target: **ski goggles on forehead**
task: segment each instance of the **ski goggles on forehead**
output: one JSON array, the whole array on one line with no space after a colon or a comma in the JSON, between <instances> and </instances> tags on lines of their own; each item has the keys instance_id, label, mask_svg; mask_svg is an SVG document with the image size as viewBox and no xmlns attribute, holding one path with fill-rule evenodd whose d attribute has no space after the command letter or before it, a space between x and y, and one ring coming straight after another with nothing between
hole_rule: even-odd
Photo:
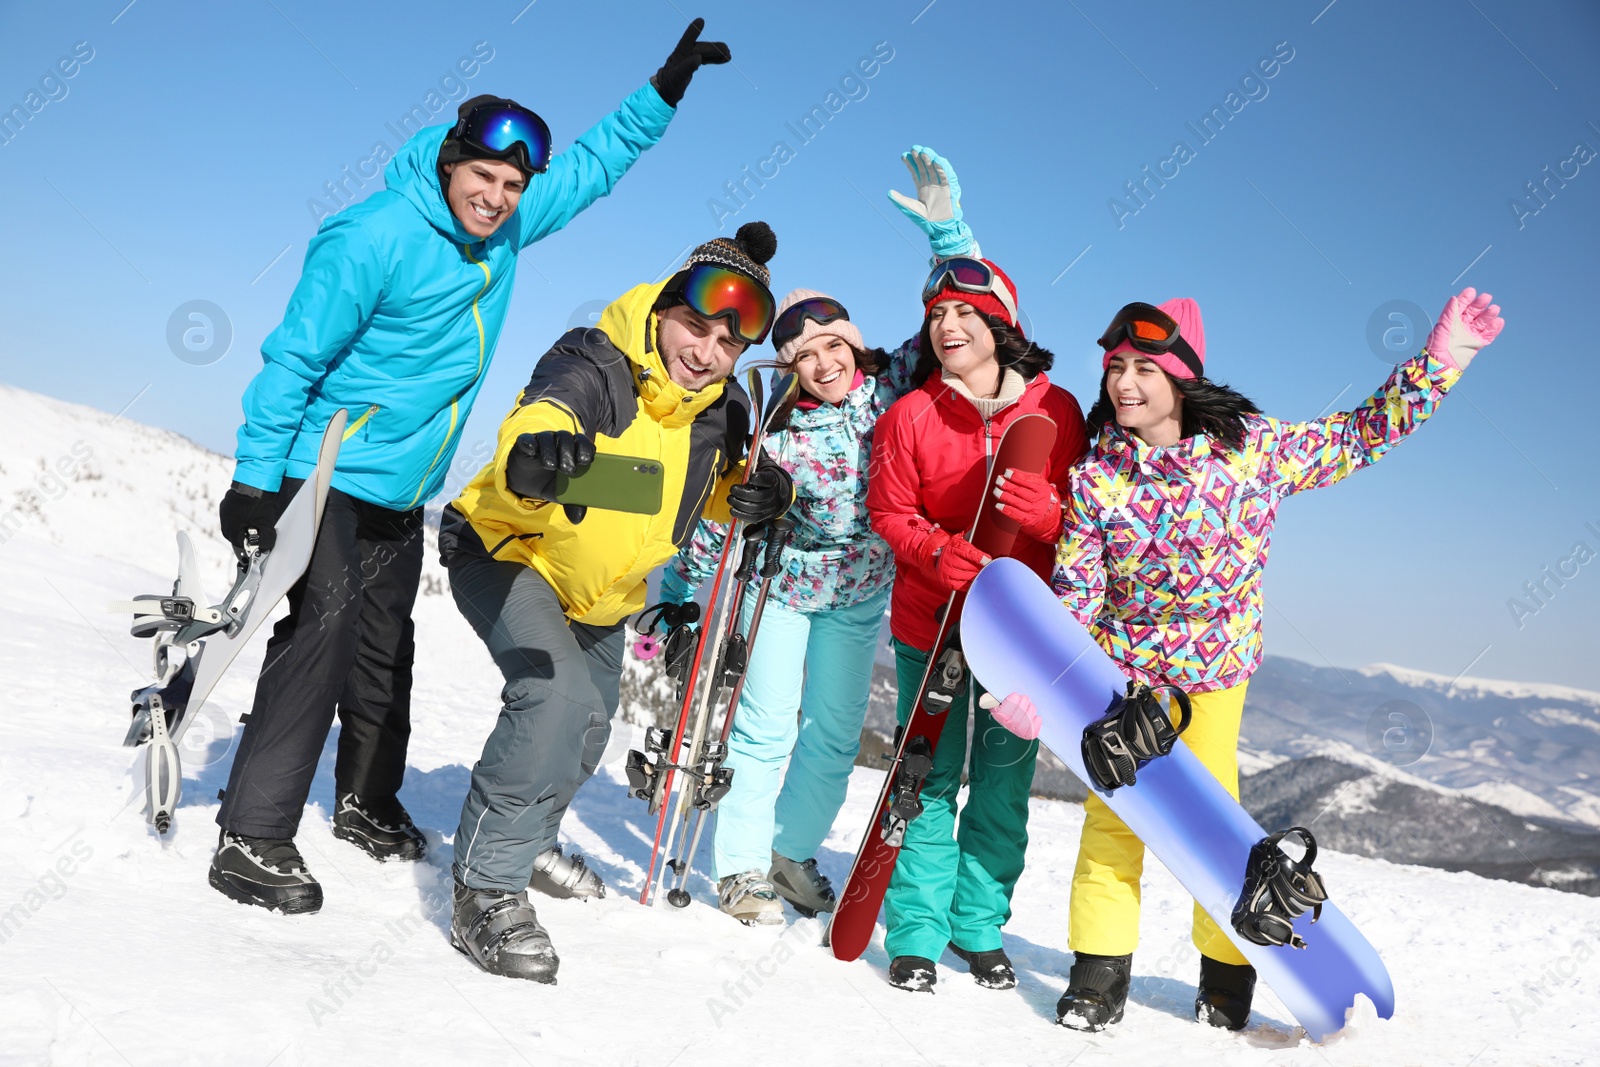
<instances>
[{"instance_id":1,"label":"ski goggles on forehead","mask_svg":"<svg viewBox=\"0 0 1600 1067\"><path fill-rule=\"evenodd\" d=\"M1178 322L1165 312L1147 303L1135 302L1124 306L1115 316L1097 343L1108 353L1125 341L1137 351L1150 355L1173 354L1197 377L1203 376L1203 365L1191 346L1181 336Z\"/></svg>"},{"instance_id":2,"label":"ski goggles on forehead","mask_svg":"<svg viewBox=\"0 0 1600 1067\"><path fill-rule=\"evenodd\" d=\"M701 263L689 268L676 288L684 303L697 313L708 319L728 318L733 335L743 343L754 345L765 340L773 324L774 302L770 292L757 281L739 272L711 264Z\"/></svg>"},{"instance_id":3,"label":"ski goggles on forehead","mask_svg":"<svg viewBox=\"0 0 1600 1067\"><path fill-rule=\"evenodd\" d=\"M977 259L961 257L941 262L934 267L923 288L921 301L925 304L947 288L962 292L993 295L1006 309L1013 323L1019 318L1016 303L1009 289L989 265Z\"/></svg>"},{"instance_id":4,"label":"ski goggles on forehead","mask_svg":"<svg viewBox=\"0 0 1600 1067\"><path fill-rule=\"evenodd\" d=\"M545 122L534 112L515 104L485 104L474 108L456 124L452 136L496 157L513 164L528 173L542 173L548 166L552 156L551 134Z\"/></svg>"},{"instance_id":5,"label":"ski goggles on forehead","mask_svg":"<svg viewBox=\"0 0 1600 1067\"><path fill-rule=\"evenodd\" d=\"M803 332L807 319L823 325L840 320L849 321L848 311L834 299L823 297L814 297L802 300L785 309L778 317L772 328L772 343L775 349L780 349Z\"/></svg>"}]
</instances>

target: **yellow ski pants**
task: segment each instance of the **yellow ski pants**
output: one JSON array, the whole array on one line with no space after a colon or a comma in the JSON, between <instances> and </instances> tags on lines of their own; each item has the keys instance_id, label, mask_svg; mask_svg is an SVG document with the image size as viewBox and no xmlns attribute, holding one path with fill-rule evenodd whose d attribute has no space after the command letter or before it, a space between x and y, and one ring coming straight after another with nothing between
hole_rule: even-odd
<instances>
[{"instance_id":1,"label":"yellow ski pants","mask_svg":"<svg viewBox=\"0 0 1600 1067\"><path fill-rule=\"evenodd\" d=\"M1138 943L1144 844L1092 791L1086 802L1082 837L1071 889L1069 943L1072 951L1111 956L1132 954ZM1191 695L1193 717L1181 739L1237 800L1238 794L1237 746L1247 682L1228 689ZM1238 965L1248 962L1226 935L1196 902L1193 911L1192 941L1202 954L1220 962Z\"/></svg>"}]
</instances>

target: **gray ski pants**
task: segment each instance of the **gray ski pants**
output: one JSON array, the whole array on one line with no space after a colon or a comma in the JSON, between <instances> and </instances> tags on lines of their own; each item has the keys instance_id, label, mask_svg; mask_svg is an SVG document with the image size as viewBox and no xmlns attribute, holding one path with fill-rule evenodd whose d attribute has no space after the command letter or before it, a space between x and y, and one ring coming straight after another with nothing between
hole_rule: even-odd
<instances>
[{"instance_id":1,"label":"gray ski pants","mask_svg":"<svg viewBox=\"0 0 1600 1067\"><path fill-rule=\"evenodd\" d=\"M597 768L610 735L610 721L617 708L625 642L625 622L600 628L567 620L555 591L539 573L523 564L495 560L477 551L457 551L446 558L455 603L486 645L505 679L502 710L474 769L454 843L455 875L471 888L517 892L528 886L537 854L556 845L559 824L575 793Z\"/></svg>"}]
</instances>

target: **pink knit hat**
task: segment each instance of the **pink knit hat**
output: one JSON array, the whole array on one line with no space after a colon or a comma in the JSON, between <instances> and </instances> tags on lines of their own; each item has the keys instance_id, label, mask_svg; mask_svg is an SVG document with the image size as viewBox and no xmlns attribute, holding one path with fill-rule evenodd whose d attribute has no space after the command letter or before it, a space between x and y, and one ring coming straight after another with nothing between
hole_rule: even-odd
<instances>
[{"instance_id":1,"label":"pink knit hat","mask_svg":"<svg viewBox=\"0 0 1600 1067\"><path fill-rule=\"evenodd\" d=\"M837 336L859 350L864 350L866 346L859 328L847 319L840 319L824 324L808 317L803 320L801 332L778 349L777 360L781 367L792 365L799 350L816 337L827 335ZM779 304L774 319L775 323L788 308L804 300L818 298L834 300L829 294L807 289L794 289L785 296Z\"/></svg>"},{"instance_id":2,"label":"pink knit hat","mask_svg":"<svg viewBox=\"0 0 1600 1067\"><path fill-rule=\"evenodd\" d=\"M1201 365L1202 373L1205 359L1205 343L1203 323L1198 303L1190 298L1177 298L1156 306L1175 320L1178 325L1180 338L1188 343ZM1114 355L1129 354L1151 360L1172 377L1193 380L1200 377L1173 352L1153 354L1140 351L1125 339L1104 354L1102 369L1108 368L1110 360Z\"/></svg>"}]
</instances>

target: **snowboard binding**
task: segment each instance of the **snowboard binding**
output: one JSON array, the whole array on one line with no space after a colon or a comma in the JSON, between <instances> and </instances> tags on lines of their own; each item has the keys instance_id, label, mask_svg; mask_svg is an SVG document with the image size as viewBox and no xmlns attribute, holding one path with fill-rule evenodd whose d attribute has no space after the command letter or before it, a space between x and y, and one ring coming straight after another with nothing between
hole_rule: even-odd
<instances>
[{"instance_id":1,"label":"snowboard binding","mask_svg":"<svg viewBox=\"0 0 1600 1067\"><path fill-rule=\"evenodd\" d=\"M1097 787L1107 792L1135 784L1137 771L1154 759L1170 753L1178 738L1191 722L1192 710L1188 695L1173 685L1149 686L1130 680L1126 694L1110 712L1084 729L1082 755L1085 768ZM1165 690L1180 714L1176 724L1167 709L1163 708L1156 694Z\"/></svg>"},{"instance_id":2,"label":"snowboard binding","mask_svg":"<svg viewBox=\"0 0 1600 1067\"><path fill-rule=\"evenodd\" d=\"M1317 846L1309 828L1294 826L1266 837L1251 848L1247 864L1244 888L1231 916L1232 925L1239 934L1256 945L1306 948L1306 942L1293 930L1293 922L1308 909L1313 911L1313 924L1320 918L1322 905L1329 898L1323 880L1312 868L1317 854ZM1304 855L1297 861L1280 849L1279 842L1290 834L1299 835L1305 847Z\"/></svg>"},{"instance_id":3,"label":"snowboard binding","mask_svg":"<svg viewBox=\"0 0 1600 1067\"><path fill-rule=\"evenodd\" d=\"M178 746L191 705L197 671L207 638L220 634L230 638L238 632L260 585L266 556L254 543L254 534L248 542L235 583L220 603L206 608L198 577L199 568L192 543L186 533L178 532L180 568L171 595L137 595L132 601L111 603L107 608L116 613L132 613L131 636L154 639L152 655L156 681L131 693L132 719L122 744L126 747L150 746L144 772L149 822L163 835L170 829L181 796L182 774Z\"/></svg>"}]
</instances>

